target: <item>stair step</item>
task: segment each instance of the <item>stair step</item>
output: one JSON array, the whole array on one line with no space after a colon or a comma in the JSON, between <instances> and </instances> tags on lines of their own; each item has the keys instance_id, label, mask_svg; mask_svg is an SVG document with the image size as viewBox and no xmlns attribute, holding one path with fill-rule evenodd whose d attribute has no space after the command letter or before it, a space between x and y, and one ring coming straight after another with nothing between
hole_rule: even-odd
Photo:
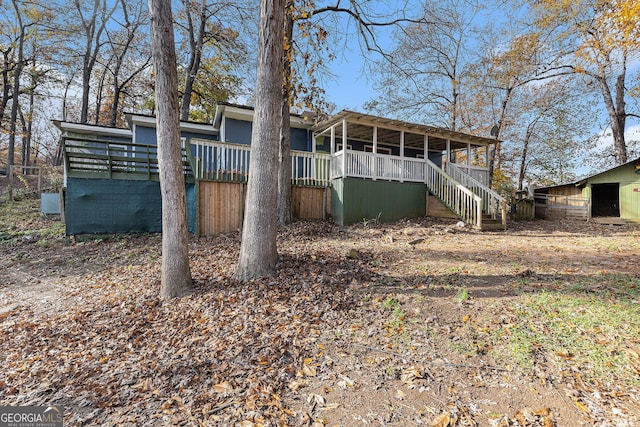
<instances>
[{"instance_id":1,"label":"stair step","mask_svg":"<svg viewBox=\"0 0 640 427\"><path fill-rule=\"evenodd\" d=\"M482 222L481 230L505 230L506 226L501 223L500 221L489 219L487 220L483 219Z\"/></svg>"}]
</instances>

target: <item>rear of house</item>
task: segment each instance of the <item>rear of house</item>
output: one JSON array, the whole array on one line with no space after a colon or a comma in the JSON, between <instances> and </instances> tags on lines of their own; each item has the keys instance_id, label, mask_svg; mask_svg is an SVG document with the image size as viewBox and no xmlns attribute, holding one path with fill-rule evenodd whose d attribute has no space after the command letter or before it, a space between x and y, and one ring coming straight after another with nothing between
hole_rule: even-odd
<instances>
[{"instance_id":1,"label":"rear of house","mask_svg":"<svg viewBox=\"0 0 640 427\"><path fill-rule=\"evenodd\" d=\"M299 218L324 218L330 215L337 223L344 225L374 218L385 221L429 215L457 217L479 229L506 228L506 201L488 187L487 149L495 140L447 130L348 111L344 111L316 125L307 117L296 115L291 116L291 174L293 215ZM158 179L155 117L128 115L129 129L116 129L60 122L55 123L63 131L67 193L66 204L68 234L149 231L160 231L161 204ZM220 103L213 124L181 122L181 134L186 185L189 230L199 236L212 235L236 229L242 226L247 177L249 169L253 111L250 107Z\"/></svg>"}]
</instances>

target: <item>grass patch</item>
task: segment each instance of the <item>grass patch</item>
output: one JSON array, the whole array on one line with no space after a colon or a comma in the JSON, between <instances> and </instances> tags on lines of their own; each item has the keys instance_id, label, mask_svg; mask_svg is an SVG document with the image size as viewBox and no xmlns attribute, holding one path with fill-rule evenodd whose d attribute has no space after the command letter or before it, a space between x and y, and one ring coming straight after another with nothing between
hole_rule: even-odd
<instances>
[{"instance_id":1,"label":"grass patch","mask_svg":"<svg viewBox=\"0 0 640 427\"><path fill-rule=\"evenodd\" d=\"M562 370L570 369L579 373L586 381L608 383L624 383L640 387L640 358L638 351L640 340L640 310L638 304L640 296L640 279L632 276L608 274L577 282L558 292L544 292L526 297L515 311L518 321L499 330L495 337L501 341L500 347L506 346L508 358L522 367L529 368L539 359L553 364Z\"/></svg>"},{"instance_id":2,"label":"grass patch","mask_svg":"<svg viewBox=\"0 0 640 427\"><path fill-rule=\"evenodd\" d=\"M65 229L64 224L60 221L49 220L42 217L40 213L40 199L26 199L24 200L4 203L0 203L0 243L9 242L20 239L37 242L43 242L39 244L47 245L53 240L64 237Z\"/></svg>"},{"instance_id":3,"label":"grass patch","mask_svg":"<svg viewBox=\"0 0 640 427\"><path fill-rule=\"evenodd\" d=\"M466 301L469 300L469 295L468 291L466 287L464 287L459 289L455 297L456 300L461 303Z\"/></svg>"}]
</instances>

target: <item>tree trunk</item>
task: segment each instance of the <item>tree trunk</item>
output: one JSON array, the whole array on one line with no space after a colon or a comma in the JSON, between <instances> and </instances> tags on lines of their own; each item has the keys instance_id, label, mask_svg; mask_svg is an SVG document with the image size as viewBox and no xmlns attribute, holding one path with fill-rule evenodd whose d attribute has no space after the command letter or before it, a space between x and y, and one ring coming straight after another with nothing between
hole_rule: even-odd
<instances>
[{"instance_id":1,"label":"tree trunk","mask_svg":"<svg viewBox=\"0 0 640 427\"><path fill-rule=\"evenodd\" d=\"M625 72L626 68L623 67L623 70L617 79L616 86L616 102L614 102L612 93L603 72L594 77L600 89L606 107L610 122L614 146L615 160L617 165L623 164L627 162L627 150L624 132L625 130L626 117L624 97L624 86Z\"/></svg>"},{"instance_id":2,"label":"tree trunk","mask_svg":"<svg viewBox=\"0 0 640 427\"><path fill-rule=\"evenodd\" d=\"M195 53L191 58L188 66L186 72L185 81L184 85L180 111L180 119L184 121L188 121L189 119L190 106L195 78L200 65L200 53Z\"/></svg>"},{"instance_id":3,"label":"tree trunk","mask_svg":"<svg viewBox=\"0 0 640 427\"><path fill-rule=\"evenodd\" d=\"M93 69L98 58L98 54L100 50L102 41L101 40L106 24L114 13L117 7L117 1L108 12L106 0L93 0L93 8L91 17L87 20L84 16L79 2L75 2L76 8L78 12L85 35L86 46L83 55L82 80L82 95L80 119L81 123L88 123L89 111L89 104L90 86ZM104 14L99 21L98 19L100 11Z\"/></svg>"},{"instance_id":4,"label":"tree trunk","mask_svg":"<svg viewBox=\"0 0 640 427\"><path fill-rule=\"evenodd\" d=\"M523 190L523 185L526 169L526 161L527 159L529 142L533 128L536 122L534 122L528 126L523 145L522 153L520 161L520 166L518 180L518 190Z\"/></svg>"},{"instance_id":5,"label":"tree trunk","mask_svg":"<svg viewBox=\"0 0 640 427\"><path fill-rule=\"evenodd\" d=\"M206 31L206 4L202 5L200 10L199 23L197 31L194 27L189 4L187 1L183 1L186 11L188 23L190 55L189 56L189 63L186 70L185 80L180 111L180 119L186 122L189 118L189 114L194 82L201 65L202 52L204 39Z\"/></svg>"},{"instance_id":6,"label":"tree trunk","mask_svg":"<svg viewBox=\"0 0 640 427\"><path fill-rule=\"evenodd\" d=\"M149 0L150 23L153 61L156 76L155 97L157 112L157 127L158 157L162 203L162 270L160 298L167 299L184 295L191 287L191 276L188 255L188 240L185 187L183 174L178 109L178 96L177 92L178 82L171 7L171 0Z\"/></svg>"},{"instance_id":7,"label":"tree trunk","mask_svg":"<svg viewBox=\"0 0 640 427\"><path fill-rule=\"evenodd\" d=\"M95 113L94 124L97 125L103 124L101 120L101 114L103 99L103 95L107 70L108 69L104 68L100 77L96 93L95 108Z\"/></svg>"},{"instance_id":8,"label":"tree trunk","mask_svg":"<svg viewBox=\"0 0 640 427\"><path fill-rule=\"evenodd\" d=\"M26 118L21 113L21 117L23 132L23 157L22 162L23 166L31 166L31 152L34 108L36 83L34 75L35 69L30 73L31 79L31 86L29 90L29 110ZM23 173L27 173L31 171L25 169Z\"/></svg>"},{"instance_id":9,"label":"tree trunk","mask_svg":"<svg viewBox=\"0 0 640 427\"><path fill-rule=\"evenodd\" d=\"M11 166L15 164L15 140L17 129L17 123L19 103L20 85L21 74L24 67L24 47L25 29L22 23L22 19L21 12L15 0L12 2L18 21L20 34L18 41L16 62L14 67L13 74L12 102L10 114L10 123L8 147L7 162L7 170Z\"/></svg>"},{"instance_id":10,"label":"tree trunk","mask_svg":"<svg viewBox=\"0 0 640 427\"><path fill-rule=\"evenodd\" d=\"M0 126L5 114L6 107L8 103L10 96L10 90L11 86L10 81L10 73L14 65L10 63L10 57L12 50L11 46L8 48L2 51L3 58L2 79L2 99L0 103Z\"/></svg>"},{"instance_id":11,"label":"tree trunk","mask_svg":"<svg viewBox=\"0 0 640 427\"><path fill-rule=\"evenodd\" d=\"M88 58L84 61L82 77L82 93L81 104L80 123L87 123L88 121L89 100L90 86L90 62ZM91 54L87 50L87 55Z\"/></svg>"},{"instance_id":12,"label":"tree trunk","mask_svg":"<svg viewBox=\"0 0 640 427\"><path fill-rule=\"evenodd\" d=\"M278 176L278 221L279 225L289 225L292 221L292 207L291 200L292 196L291 181L291 128L290 124L291 72L291 61L286 50L283 55L283 68L285 75L283 80L282 97L282 121L280 129L279 165ZM288 7L286 13L284 35L287 41L286 45L290 45L293 34L293 25L292 8Z\"/></svg>"},{"instance_id":13,"label":"tree trunk","mask_svg":"<svg viewBox=\"0 0 640 427\"><path fill-rule=\"evenodd\" d=\"M496 162L500 157L500 145L499 136L502 130L504 120L506 116L506 112L513 92L513 86L506 89L505 96L502 103L500 115L497 126L498 126L498 130L495 136L496 140L495 144L490 146L489 149L488 169L489 179L488 185L490 188L493 184L494 173L496 166Z\"/></svg>"},{"instance_id":14,"label":"tree trunk","mask_svg":"<svg viewBox=\"0 0 640 427\"><path fill-rule=\"evenodd\" d=\"M252 134L251 156L242 240L236 276L239 280L245 281L269 274L275 269L278 258L276 243L277 227L277 208L278 174L278 149L280 138L280 125L282 121L283 41L283 29L285 5L285 0L261 0L260 9L257 81L255 115Z\"/></svg>"},{"instance_id":15,"label":"tree trunk","mask_svg":"<svg viewBox=\"0 0 640 427\"><path fill-rule=\"evenodd\" d=\"M625 91L626 61L619 76L618 74L616 85L616 115L615 120L618 125L618 138L614 139L615 143L616 160L618 164L625 164L628 160L628 156L625 136L626 118Z\"/></svg>"}]
</instances>

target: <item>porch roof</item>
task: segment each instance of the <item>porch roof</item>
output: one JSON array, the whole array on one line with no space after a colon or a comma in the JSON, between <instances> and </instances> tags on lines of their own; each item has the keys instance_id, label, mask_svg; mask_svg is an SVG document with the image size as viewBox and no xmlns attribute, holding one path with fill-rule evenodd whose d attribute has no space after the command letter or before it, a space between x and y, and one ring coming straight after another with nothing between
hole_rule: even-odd
<instances>
[{"instance_id":1,"label":"porch roof","mask_svg":"<svg viewBox=\"0 0 640 427\"><path fill-rule=\"evenodd\" d=\"M468 143L474 146L488 146L499 141L493 138L482 137L432 126L406 122L347 110L344 110L315 125L312 130L320 135L326 132L334 125L339 126L340 132L336 132L336 136L340 137L343 120L347 122L347 135L348 139L364 141L373 141L373 128L377 126L377 139L378 143L394 145L398 143L401 130L405 132L404 143L406 147L424 148L424 136L429 136L429 149L446 150L446 140L450 141L451 149L457 149L466 148Z\"/></svg>"}]
</instances>

